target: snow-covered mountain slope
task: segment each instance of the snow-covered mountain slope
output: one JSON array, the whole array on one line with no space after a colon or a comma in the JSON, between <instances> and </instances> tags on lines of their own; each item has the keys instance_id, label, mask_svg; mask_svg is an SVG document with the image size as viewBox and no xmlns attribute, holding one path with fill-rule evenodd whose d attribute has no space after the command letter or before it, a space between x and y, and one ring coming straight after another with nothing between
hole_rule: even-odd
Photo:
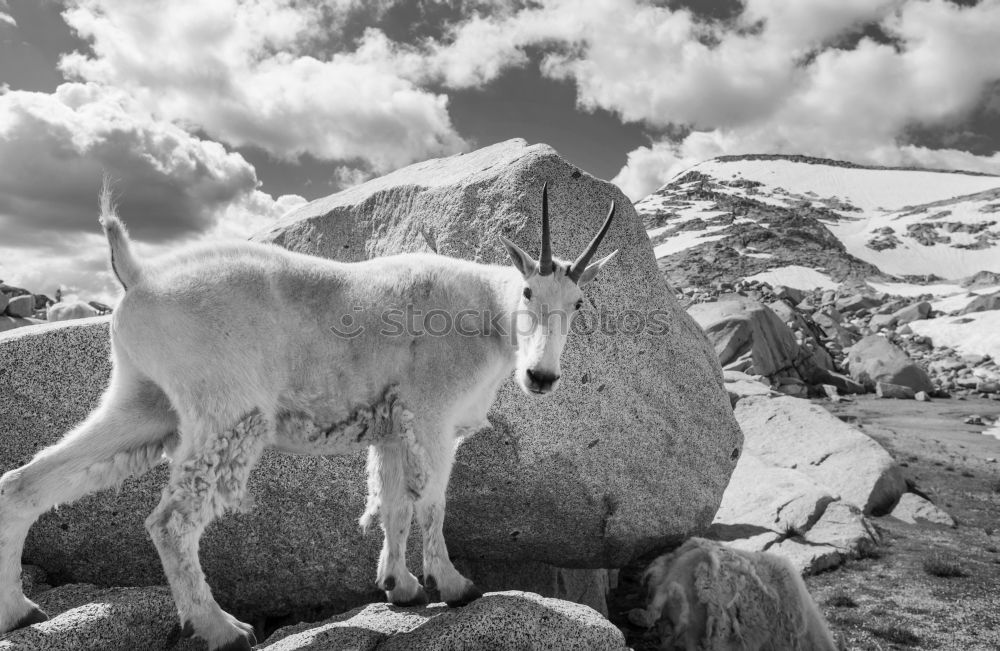
<instances>
[{"instance_id":1,"label":"snow-covered mountain slope","mask_svg":"<svg viewBox=\"0 0 1000 651\"><path fill-rule=\"evenodd\" d=\"M888 276L936 276L942 279L959 279L983 270L1000 271L1000 177L968 173L862 167L848 163L795 156L743 156L717 158L692 167L637 204L668 280L676 286L701 285L714 281L750 277L800 280L802 284L871 279L879 281L894 280ZM807 277L802 266L822 275Z\"/></svg>"}]
</instances>

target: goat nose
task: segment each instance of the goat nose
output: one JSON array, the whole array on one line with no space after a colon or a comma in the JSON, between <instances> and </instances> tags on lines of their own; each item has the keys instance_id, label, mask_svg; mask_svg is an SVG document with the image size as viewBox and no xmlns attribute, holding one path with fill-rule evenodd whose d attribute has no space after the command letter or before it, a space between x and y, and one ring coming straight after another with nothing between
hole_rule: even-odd
<instances>
[{"instance_id":1,"label":"goat nose","mask_svg":"<svg viewBox=\"0 0 1000 651\"><path fill-rule=\"evenodd\" d=\"M550 389L560 377L559 375L548 371L534 371L528 368L526 371L528 378L537 390L545 391Z\"/></svg>"}]
</instances>

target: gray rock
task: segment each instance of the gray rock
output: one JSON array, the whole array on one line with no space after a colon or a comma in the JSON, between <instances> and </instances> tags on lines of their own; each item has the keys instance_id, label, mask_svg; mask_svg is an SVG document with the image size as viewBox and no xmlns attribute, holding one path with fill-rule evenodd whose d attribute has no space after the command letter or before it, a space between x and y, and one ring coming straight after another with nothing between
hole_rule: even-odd
<instances>
[{"instance_id":1,"label":"gray rock","mask_svg":"<svg viewBox=\"0 0 1000 651\"><path fill-rule=\"evenodd\" d=\"M7 315L14 317L31 317L34 312L34 300L32 295L24 295L10 298L6 308Z\"/></svg>"},{"instance_id":2,"label":"gray rock","mask_svg":"<svg viewBox=\"0 0 1000 651\"><path fill-rule=\"evenodd\" d=\"M730 370L723 370L724 376L725 388L730 398L731 404L734 405L742 398L751 395L774 395L774 393L767 384L765 384L744 373Z\"/></svg>"},{"instance_id":3,"label":"gray rock","mask_svg":"<svg viewBox=\"0 0 1000 651\"><path fill-rule=\"evenodd\" d=\"M261 648L267 651L339 651L343 649L391 651L396 649L411 651L471 651L481 649L520 651L526 649L574 650L578 649L624 651L627 647L622 633L598 613L585 606L523 592L487 593L482 599L460 609L451 609L438 605L416 609L403 609L382 603L368 605L317 624L305 624L280 630L274 633Z\"/></svg>"},{"instance_id":4,"label":"gray rock","mask_svg":"<svg viewBox=\"0 0 1000 651\"><path fill-rule=\"evenodd\" d=\"M457 157L422 163L308 205L263 237L306 252L354 259L427 247L423 230L443 253L507 263L495 235L504 233L533 252L537 247L540 179L548 179L555 252L570 256L583 248L598 226L609 200L618 199L619 214L603 246L622 251L586 293L608 313L661 310L665 334L580 334L571 339L563 357L564 386L548 400L532 402L508 382L490 416L493 427L469 438L459 450L450 487L445 532L452 556L459 562L528 562L596 569L620 566L665 540L679 540L710 524L743 444L711 345L666 289L642 225L627 199L613 186L576 171L548 148L514 141ZM249 490L257 506L251 513L226 515L206 530L200 555L209 583L223 606L245 618L315 607L350 607L372 599L380 536L362 536L356 524L365 504L365 455L322 458L294 457L267 452L250 479ZM21 464L84 418L96 404L109 376L107 316L22 329L0 336L0 356L12 371L0 375L0 472ZM28 537L24 558L68 579L114 585L159 584L163 571L142 522L158 501L167 473L164 466L127 482L120 493L91 496L43 516ZM419 569L419 533L410 536L410 566Z\"/></svg>"},{"instance_id":5,"label":"gray rock","mask_svg":"<svg viewBox=\"0 0 1000 651\"><path fill-rule=\"evenodd\" d=\"M866 310L880 306L882 302L880 298L872 295L864 294L855 294L835 300L835 306L838 311L845 314L851 314L862 310Z\"/></svg>"},{"instance_id":6,"label":"gray rock","mask_svg":"<svg viewBox=\"0 0 1000 651\"><path fill-rule=\"evenodd\" d=\"M925 391L916 392L914 396L915 400L920 401L927 402L932 401L928 395Z\"/></svg>"},{"instance_id":7,"label":"gray rock","mask_svg":"<svg viewBox=\"0 0 1000 651\"><path fill-rule=\"evenodd\" d=\"M17 328L35 325L45 324L46 321L38 319L30 318L14 317L0 314L0 333ZM0 367L3 367L2 360L0 360Z\"/></svg>"},{"instance_id":8,"label":"gray rock","mask_svg":"<svg viewBox=\"0 0 1000 651\"><path fill-rule=\"evenodd\" d=\"M880 330L893 327L896 323L896 317L891 314L874 314L868 323L868 328L870 332L874 333Z\"/></svg>"},{"instance_id":9,"label":"gray rock","mask_svg":"<svg viewBox=\"0 0 1000 651\"><path fill-rule=\"evenodd\" d=\"M0 315L4 312L9 302L9 298L5 293L0 293Z\"/></svg>"},{"instance_id":10,"label":"gray rock","mask_svg":"<svg viewBox=\"0 0 1000 651\"><path fill-rule=\"evenodd\" d=\"M925 301L921 301L905 307L897 311L892 315L895 320L895 325L902 325L910 323L914 321L926 319L930 313L932 307L930 303Z\"/></svg>"},{"instance_id":11,"label":"gray rock","mask_svg":"<svg viewBox=\"0 0 1000 651\"><path fill-rule=\"evenodd\" d=\"M745 450L769 464L797 470L847 503L855 505L867 514L878 514L890 508L907 488L900 470L886 451L875 441L860 431L844 423L822 408L807 401L788 397L776 398L747 397L736 404L735 413L745 435Z\"/></svg>"},{"instance_id":12,"label":"gray rock","mask_svg":"<svg viewBox=\"0 0 1000 651\"><path fill-rule=\"evenodd\" d=\"M773 379L786 376L796 376L808 381L820 381L827 372L814 358L813 354L798 344L792 331L770 308L756 301L736 295L727 295L714 302L693 304L687 310L705 331L714 346L720 362L724 367L737 360L746 357L751 359L753 372Z\"/></svg>"},{"instance_id":13,"label":"gray rock","mask_svg":"<svg viewBox=\"0 0 1000 651\"><path fill-rule=\"evenodd\" d=\"M911 387L885 382L876 382L876 393L879 398L888 399L915 399L915 393Z\"/></svg>"},{"instance_id":14,"label":"gray rock","mask_svg":"<svg viewBox=\"0 0 1000 651\"><path fill-rule=\"evenodd\" d=\"M916 391L932 392L934 388L926 372L901 349L884 337L877 335L870 335L861 340L848 350L847 363L851 377L868 387L874 388L877 381L906 386Z\"/></svg>"},{"instance_id":15,"label":"gray rock","mask_svg":"<svg viewBox=\"0 0 1000 651\"><path fill-rule=\"evenodd\" d=\"M36 602L51 616L48 621L11 632L0 638L0 651L134 651L138 649L168 649L177 640L178 618L170 592L166 587L124 588L101 589L91 585L64 585L36 596Z\"/></svg>"},{"instance_id":16,"label":"gray rock","mask_svg":"<svg viewBox=\"0 0 1000 651\"><path fill-rule=\"evenodd\" d=\"M956 526L954 519L947 513L928 500L913 493L904 493L900 498L898 503L891 512L892 517L911 524L922 522L944 525L950 527Z\"/></svg>"},{"instance_id":17,"label":"gray rock","mask_svg":"<svg viewBox=\"0 0 1000 651\"><path fill-rule=\"evenodd\" d=\"M963 315L983 311L996 310L1000 309L1000 292L978 296L971 301L957 313Z\"/></svg>"},{"instance_id":18,"label":"gray rock","mask_svg":"<svg viewBox=\"0 0 1000 651\"><path fill-rule=\"evenodd\" d=\"M836 499L823 486L819 485L802 472L766 463L754 454L746 451L739 461L724 495L711 529L712 537L727 538L726 533L744 527L767 529L780 533L790 528L805 530L812 526L823 512L827 505Z\"/></svg>"}]
</instances>

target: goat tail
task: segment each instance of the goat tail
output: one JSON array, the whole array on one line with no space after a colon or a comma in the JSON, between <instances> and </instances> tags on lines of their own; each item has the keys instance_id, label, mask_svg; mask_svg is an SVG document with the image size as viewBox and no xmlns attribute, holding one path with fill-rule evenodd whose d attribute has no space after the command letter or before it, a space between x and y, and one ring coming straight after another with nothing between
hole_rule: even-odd
<instances>
[{"instance_id":1,"label":"goat tail","mask_svg":"<svg viewBox=\"0 0 1000 651\"><path fill-rule=\"evenodd\" d=\"M142 273L131 249L131 242L124 224L118 217L113 198L110 178L105 175L100 196L100 206L101 214L99 220L103 228L109 244L111 268L113 272L122 286L126 291L140 281Z\"/></svg>"}]
</instances>

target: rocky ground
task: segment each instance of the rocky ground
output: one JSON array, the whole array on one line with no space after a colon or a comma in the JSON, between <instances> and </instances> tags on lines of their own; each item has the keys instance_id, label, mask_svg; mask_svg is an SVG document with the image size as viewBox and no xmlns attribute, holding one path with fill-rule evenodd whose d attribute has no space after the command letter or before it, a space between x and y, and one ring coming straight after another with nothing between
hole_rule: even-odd
<instances>
[{"instance_id":1,"label":"rocky ground","mask_svg":"<svg viewBox=\"0 0 1000 651\"><path fill-rule=\"evenodd\" d=\"M806 577L806 582L836 635L844 641L845 648L870 650L923 648L981 650L1000 648L1000 519L1000 440L980 433L987 427L962 422L972 414L988 420L1000 418L1000 402L978 398L935 400L931 402L880 400L870 395L836 403L826 400L813 401L880 442L901 466L911 489L924 493L956 519L956 528L926 523L908 524L889 516L869 518L882 534L883 546L861 558L850 560L835 569ZM629 645L637 651L658 649L658 635L629 621L628 612L643 605L644 593L638 578L653 554L624 570L609 602L610 619L625 632Z\"/></svg>"}]
</instances>

